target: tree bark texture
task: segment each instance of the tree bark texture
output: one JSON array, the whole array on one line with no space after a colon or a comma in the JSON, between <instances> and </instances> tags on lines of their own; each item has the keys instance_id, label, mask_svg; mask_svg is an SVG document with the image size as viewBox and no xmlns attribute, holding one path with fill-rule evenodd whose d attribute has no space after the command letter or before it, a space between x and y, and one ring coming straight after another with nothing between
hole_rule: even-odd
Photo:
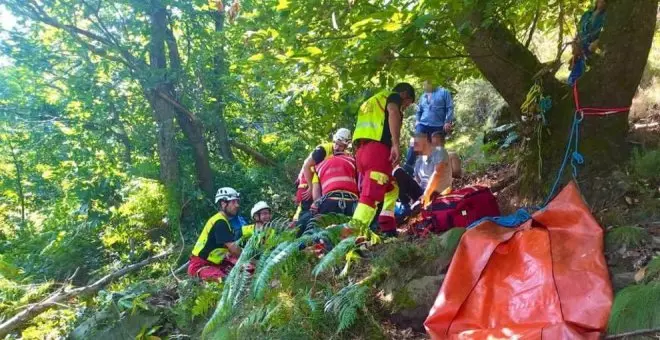
<instances>
[{"instance_id":1,"label":"tree bark texture","mask_svg":"<svg viewBox=\"0 0 660 340\"><path fill-rule=\"evenodd\" d=\"M547 72L535 56L502 24L485 16L482 10L485 6L476 5L455 15L455 24L460 33L465 46L477 67L503 97L515 113L520 114L520 108L531 86L537 81L542 84L544 95L550 95L554 104L547 114L548 125L542 128L540 149L535 134L525 136L531 138L526 144L525 153L519 168L521 172L521 196L538 199L548 193L561 162L575 112L572 89ZM607 19L600 37L601 52L589 60L590 70L584 74L578 83L580 103L582 107L629 107L638 85L647 60L655 28L658 0L609 0L607 4ZM579 182L584 192L595 186L596 174L607 172L627 159L626 135L628 130L627 113L600 117L586 116L581 124L579 151L585 158L585 163L580 170ZM570 165L565 174L563 184L569 177Z\"/></svg>"}]
</instances>

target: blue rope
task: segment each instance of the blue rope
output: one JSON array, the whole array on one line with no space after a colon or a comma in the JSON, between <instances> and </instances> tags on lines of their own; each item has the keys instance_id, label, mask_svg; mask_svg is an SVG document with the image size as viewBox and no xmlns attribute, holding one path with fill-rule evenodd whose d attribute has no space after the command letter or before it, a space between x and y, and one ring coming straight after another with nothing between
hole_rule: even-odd
<instances>
[{"instance_id":1,"label":"blue rope","mask_svg":"<svg viewBox=\"0 0 660 340\"><path fill-rule=\"evenodd\" d=\"M545 207L554 196L560 182L570 155L571 157L571 162L573 178L577 178L578 169L577 165L581 165L585 162L583 155L579 153L579 126L583 119L582 113L578 111L575 111L573 122L571 126L571 130L561 165L559 169L553 185L547 197L542 206Z\"/></svg>"},{"instance_id":2,"label":"blue rope","mask_svg":"<svg viewBox=\"0 0 660 340\"><path fill-rule=\"evenodd\" d=\"M547 120L545 115L552 107L552 101L550 96L545 96L540 99L538 106L539 104L539 109L542 120L542 123L545 127L547 124Z\"/></svg>"},{"instance_id":3,"label":"blue rope","mask_svg":"<svg viewBox=\"0 0 660 340\"><path fill-rule=\"evenodd\" d=\"M577 178L578 170L578 165L582 165L585 161L584 157L579 151L579 126L583 120L583 116L582 112L576 110L574 114L574 118L572 123L568 141L565 150L563 159L550 192L544 202L540 207L528 208L522 208L518 210L513 214L505 216L493 217L485 217L474 222L467 229L473 228L480 223L486 221L490 221L504 227L515 228L531 218L530 211L544 209L554 196L556 192L569 159L572 167L572 172L573 178Z\"/></svg>"}]
</instances>

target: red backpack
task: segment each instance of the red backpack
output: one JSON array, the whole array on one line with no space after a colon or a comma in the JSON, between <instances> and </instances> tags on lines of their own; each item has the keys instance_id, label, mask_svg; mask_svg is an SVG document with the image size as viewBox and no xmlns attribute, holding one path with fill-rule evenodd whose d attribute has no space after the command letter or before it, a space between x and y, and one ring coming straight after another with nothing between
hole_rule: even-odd
<instances>
[{"instance_id":1,"label":"red backpack","mask_svg":"<svg viewBox=\"0 0 660 340\"><path fill-rule=\"evenodd\" d=\"M417 234L425 235L431 232L437 233L445 231L454 227L460 227L464 228L476 221L484 217L500 216L500 211L496 199L488 187L478 186L470 186L450 192L450 194L436 197L427 209L423 209L421 213L423 220L413 225L412 233Z\"/></svg>"}]
</instances>

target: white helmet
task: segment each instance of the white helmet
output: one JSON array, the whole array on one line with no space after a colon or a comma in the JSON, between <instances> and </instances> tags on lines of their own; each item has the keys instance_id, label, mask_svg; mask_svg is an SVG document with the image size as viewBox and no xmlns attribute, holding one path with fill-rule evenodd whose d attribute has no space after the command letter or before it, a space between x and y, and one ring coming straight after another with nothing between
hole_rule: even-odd
<instances>
[{"instance_id":1,"label":"white helmet","mask_svg":"<svg viewBox=\"0 0 660 340\"><path fill-rule=\"evenodd\" d=\"M255 214L264 209L270 209L269 205L264 201L259 201L259 202L255 204L251 210L251 216L252 218Z\"/></svg>"},{"instance_id":2,"label":"white helmet","mask_svg":"<svg viewBox=\"0 0 660 340\"><path fill-rule=\"evenodd\" d=\"M337 142L342 143L348 145L351 141L351 131L345 128L339 128L333 136L333 142Z\"/></svg>"},{"instance_id":3,"label":"white helmet","mask_svg":"<svg viewBox=\"0 0 660 340\"><path fill-rule=\"evenodd\" d=\"M236 190L230 187L224 187L217 190L215 197L215 201L216 205L221 200L225 201L229 201L239 199L240 195Z\"/></svg>"}]
</instances>

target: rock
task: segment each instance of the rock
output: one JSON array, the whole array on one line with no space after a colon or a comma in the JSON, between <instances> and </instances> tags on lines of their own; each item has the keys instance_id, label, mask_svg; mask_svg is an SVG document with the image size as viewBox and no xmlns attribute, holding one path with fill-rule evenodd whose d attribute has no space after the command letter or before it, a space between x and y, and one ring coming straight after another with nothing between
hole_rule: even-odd
<instances>
[{"instance_id":1,"label":"rock","mask_svg":"<svg viewBox=\"0 0 660 340\"><path fill-rule=\"evenodd\" d=\"M424 331L423 324L435 300L444 279L445 275L438 275L436 276L426 276L410 281L402 288L394 292L392 301L394 312L390 318L397 326L404 328L411 328L416 331Z\"/></svg>"},{"instance_id":2,"label":"rock","mask_svg":"<svg viewBox=\"0 0 660 340\"><path fill-rule=\"evenodd\" d=\"M612 284L614 291L617 291L622 289L629 285L635 283L635 272L624 272L620 273L616 273L612 275Z\"/></svg>"},{"instance_id":3,"label":"rock","mask_svg":"<svg viewBox=\"0 0 660 340\"><path fill-rule=\"evenodd\" d=\"M133 340L144 329L149 329L158 323L161 317L154 312L150 311L139 311L131 315L130 313L117 321L118 313L104 309L86 320L73 330L73 332L69 335L69 339L77 340L88 339L125 340Z\"/></svg>"}]
</instances>

